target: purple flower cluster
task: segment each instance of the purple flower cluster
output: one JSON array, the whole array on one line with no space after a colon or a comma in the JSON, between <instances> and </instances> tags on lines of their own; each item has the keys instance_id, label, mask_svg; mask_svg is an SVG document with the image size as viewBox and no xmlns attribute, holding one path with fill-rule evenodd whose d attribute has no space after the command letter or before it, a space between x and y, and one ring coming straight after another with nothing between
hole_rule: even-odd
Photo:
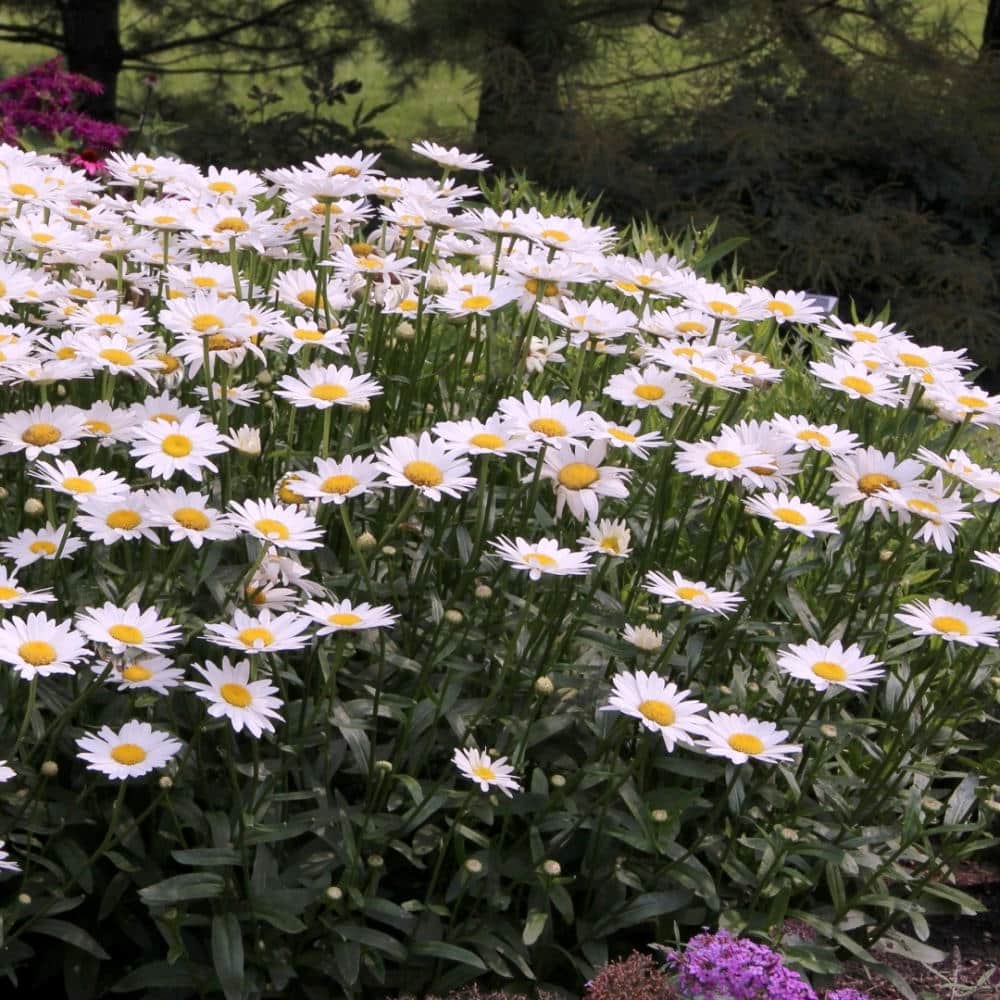
<instances>
[{"instance_id":1,"label":"purple flower cluster","mask_svg":"<svg viewBox=\"0 0 1000 1000\"><path fill-rule=\"evenodd\" d=\"M870 1000L869 996L865 993L852 988L841 989L830 991L826 994L825 1000Z\"/></svg>"},{"instance_id":2,"label":"purple flower cluster","mask_svg":"<svg viewBox=\"0 0 1000 1000\"><path fill-rule=\"evenodd\" d=\"M0 81L0 141L15 143L20 133L32 129L47 138L59 136L80 147L67 155L71 163L89 170L97 169L104 154L118 147L129 131L126 127L94 119L75 108L78 95L101 93L101 84L83 75L66 71L61 58L57 57L24 72Z\"/></svg>"},{"instance_id":3,"label":"purple flower cluster","mask_svg":"<svg viewBox=\"0 0 1000 1000\"><path fill-rule=\"evenodd\" d=\"M677 983L682 994L696 1000L818 1000L817 994L799 974L785 966L780 955L769 947L746 939L739 939L726 930L715 933L704 933L692 938L683 953L674 953L669 957L677 972Z\"/></svg>"}]
</instances>

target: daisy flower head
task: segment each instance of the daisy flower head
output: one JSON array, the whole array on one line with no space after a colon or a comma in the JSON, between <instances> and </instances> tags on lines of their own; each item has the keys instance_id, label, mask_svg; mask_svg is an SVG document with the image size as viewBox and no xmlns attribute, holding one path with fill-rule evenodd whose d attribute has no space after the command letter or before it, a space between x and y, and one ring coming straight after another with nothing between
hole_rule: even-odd
<instances>
[{"instance_id":1,"label":"daisy flower head","mask_svg":"<svg viewBox=\"0 0 1000 1000\"><path fill-rule=\"evenodd\" d=\"M634 626L626 624L621 633L621 638L637 649L647 653L656 652L662 649L664 640L663 633L644 625Z\"/></svg>"},{"instance_id":2,"label":"daisy flower head","mask_svg":"<svg viewBox=\"0 0 1000 1000\"><path fill-rule=\"evenodd\" d=\"M0 871L6 871L17 872L21 870L20 865L16 862L10 860L9 852L4 849L6 845L5 841L0 840Z\"/></svg>"},{"instance_id":3,"label":"daisy flower head","mask_svg":"<svg viewBox=\"0 0 1000 1000\"><path fill-rule=\"evenodd\" d=\"M865 400L880 406L893 407L897 406L902 398L901 392L886 375L872 371L864 364L850 364L843 361L837 361L832 364L821 362L810 362L809 368L822 384L855 400Z\"/></svg>"},{"instance_id":4,"label":"daisy flower head","mask_svg":"<svg viewBox=\"0 0 1000 1000\"><path fill-rule=\"evenodd\" d=\"M37 530L25 529L0 543L0 555L13 561L16 567L21 568L40 560L66 559L72 557L75 552L85 547L86 543L71 536L64 539L68 530L67 525L62 525L56 530L49 524Z\"/></svg>"},{"instance_id":5,"label":"daisy flower head","mask_svg":"<svg viewBox=\"0 0 1000 1000\"><path fill-rule=\"evenodd\" d=\"M627 480L631 474L629 469L602 465L607 452L607 441L596 441L588 445L561 445L547 451L543 459L542 478L553 480L556 497L556 518L567 507L577 520L597 520L600 500L608 497L622 499L628 496Z\"/></svg>"},{"instance_id":6,"label":"daisy flower head","mask_svg":"<svg viewBox=\"0 0 1000 1000\"><path fill-rule=\"evenodd\" d=\"M118 691L137 690L150 690L163 696L182 682L184 671L173 666L173 661L165 657L153 654L145 654L137 656L130 656L121 661L116 661L113 669L107 679L107 683L117 685ZM94 664L91 668L94 673L103 674L106 667L102 664Z\"/></svg>"},{"instance_id":7,"label":"daisy flower head","mask_svg":"<svg viewBox=\"0 0 1000 1000\"><path fill-rule=\"evenodd\" d=\"M15 777L16 773L14 769L8 766L6 760L0 760L0 783L3 783Z\"/></svg>"},{"instance_id":8,"label":"daisy flower head","mask_svg":"<svg viewBox=\"0 0 1000 1000\"><path fill-rule=\"evenodd\" d=\"M929 483L912 485L904 489L886 488L883 492L886 501L898 514L902 522L907 523L913 515L923 520L916 535L922 540L931 543L938 549L947 552L952 552L952 543L958 532L958 526L962 521L973 517L957 493L946 494L943 482L943 473L939 471Z\"/></svg>"},{"instance_id":9,"label":"daisy flower head","mask_svg":"<svg viewBox=\"0 0 1000 1000\"><path fill-rule=\"evenodd\" d=\"M801 745L786 742L787 731L777 729L774 723L753 719L742 713L722 713L710 711L701 733L702 738L697 744L710 755L724 757L739 766L753 760L769 763L782 763L802 752Z\"/></svg>"},{"instance_id":10,"label":"daisy flower head","mask_svg":"<svg viewBox=\"0 0 1000 1000\"><path fill-rule=\"evenodd\" d=\"M324 365L320 363L315 363L308 368L298 370L298 376L283 375L274 393L299 408L307 407L324 410L334 406L351 406L356 405L382 393L382 386L367 374L355 375L349 366Z\"/></svg>"},{"instance_id":11,"label":"daisy flower head","mask_svg":"<svg viewBox=\"0 0 1000 1000\"><path fill-rule=\"evenodd\" d=\"M144 422L136 430L136 437L131 446L131 452L138 468L147 469L154 478L169 479L181 471L200 482L206 469L214 474L219 470L209 457L226 451L227 446L214 424L202 421L200 415L187 416L178 423L155 419Z\"/></svg>"},{"instance_id":12,"label":"daisy flower head","mask_svg":"<svg viewBox=\"0 0 1000 1000\"><path fill-rule=\"evenodd\" d=\"M597 226L590 226L576 217L544 216L535 211L521 216L519 224L519 233L536 241L546 247L574 254L604 253L614 241L616 234L614 228L604 228Z\"/></svg>"},{"instance_id":13,"label":"daisy flower head","mask_svg":"<svg viewBox=\"0 0 1000 1000\"><path fill-rule=\"evenodd\" d=\"M322 546L320 539L323 533L314 517L291 506L277 503L267 498L256 500L248 500L243 503L231 502L230 521L236 529L273 545L279 549L289 549L301 551L313 549Z\"/></svg>"},{"instance_id":14,"label":"daisy flower head","mask_svg":"<svg viewBox=\"0 0 1000 1000\"><path fill-rule=\"evenodd\" d=\"M80 500L105 500L121 496L128 491L128 485L117 473L98 470L78 470L73 462L56 459L54 463L38 461L31 471L31 475L43 484L44 488L48 488Z\"/></svg>"},{"instance_id":15,"label":"daisy flower head","mask_svg":"<svg viewBox=\"0 0 1000 1000\"><path fill-rule=\"evenodd\" d=\"M972 560L974 564L982 566L990 570L995 573L1000 573L1000 552L985 552L976 550L974 554L977 557ZM2 591L2 584L0 584L0 591Z\"/></svg>"},{"instance_id":16,"label":"daisy flower head","mask_svg":"<svg viewBox=\"0 0 1000 1000\"><path fill-rule=\"evenodd\" d=\"M164 766L175 756L182 746L180 741L152 728L148 723L133 720L126 723L116 732L106 725L95 735L83 736L75 741L80 749L79 757L86 762L89 770L99 771L115 781L141 776Z\"/></svg>"},{"instance_id":17,"label":"daisy flower head","mask_svg":"<svg viewBox=\"0 0 1000 1000\"><path fill-rule=\"evenodd\" d=\"M21 604L53 603L56 599L51 591L28 591L20 585L16 576L4 567L0 566L0 608L6 608Z\"/></svg>"},{"instance_id":18,"label":"daisy flower head","mask_svg":"<svg viewBox=\"0 0 1000 1000\"><path fill-rule=\"evenodd\" d=\"M690 691L679 690L676 684L667 681L656 673L639 670L633 673L625 672L617 674L613 680L613 691L607 705L601 706L600 711L617 711L640 720L645 728L661 734L667 752L673 752L676 743L691 744L694 736L700 733L704 718L700 713L708 706L691 698Z\"/></svg>"},{"instance_id":19,"label":"daisy flower head","mask_svg":"<svg viewBox=\"0 0 1000 1000\"><path fill-rule=\"evenodd\" d=\"M588 524L587 535L577 539L583 553L590 553L623 559L631 554L631 532L624 520L600 519L602 520Z\"/></svg>"},{"instance_id":20,"label":"daisy flower head","mask_svg":"<svg viewBox=\"0 0 1000 1000\"><path fill-rule=\"evenodd\" d=\"M487 315L500 309L517 299L521 293L520 287L512 282L506 281L493 281L489 275L477 275L468 280L464 278L461 283L435 299L435 308L449 316L458 318L473 315Z\"/></svg>"},{"instance_id":21,"label":"daisy flower head","mask_svg":"<svg viewBox=\"0 0 1000 1000\"><path fill-rule=\"evenodd\" d=\"M233 664L224 656L219 667L207 659L203 665L193 664L194 669L204 678L204 682L188 682L188 686L201 698L209 703L208 714L214 718L227 718L236 733L245 728L258 740L265 731L274 732L273 719L282 719L279 710L283 704L276 695L278 689L267 680L250 680L250 660L241 660Z\"/></svg>"},{"instance_id":22,"label":"daisy flower head","mask_svg":"<svg viewBox=\"0 0 1000 1000\"><path fill-rule=\"evenodd\" d=\"M123 496L105 500L85 500L81 505L81 513L77 515L76 523L91 539L109 546L121 541L131 541L142 538L155 543L159 540L149 515L148 494L144 491L129 491Z\"/></svg>"},{"instance_id":23,"label":"daisy flower head","mask_svg":"<svg viewBox=\"0 0 1000 1000\"><path fill-rule=\"evenodd\" d=\"M319 458L315 459L316 473L298 471L295 486L295 492L308 499L316 499L323 503L333 503L339 505L352 498L373 492L381 486L381 475L375 458L367 456L359 458L348 456L340 460Z\"/></svg>"},{"instance_id":24,"label":"daisy flower head","mask_svg":"<svg viewBox=\"0 0 1000 1000\"><path fill-rule=\"evenodd\" d=\"M436 143L424 140L412 143L411 148L413 152L449 169L484 171L493 165L489 160L475 153L461 153L456 146L447 148Z\"/></svg>"},{"instance_id":25,"label":"daisy flower head","mask_svg":"<svg viewBox=\"0 0 1000 1000\"><path fill-rule=\"evenodd\" d=\"M678 451L674 459L675 466L680 473L723 482L738 480L761 489L765 484L764 476L777 470L772 456L743 440L730 429L710 439L694 442L676 442Z\"/></svg>"},{"instance_id":26,"label":"daisy flower head","mask_svg":"<svg viewBox=\"0 0 1000 1000\"><path fill-rule=\"evenodd\" d=\"M773 293L764 288L753 287L745 289L747 296L761 306L768 317L774 319L778 324L793 323L808 325L818 324L827 315L827 311L805 292L793 291L779 291Z\"/></svg>"},{"instance_id":27,"label":"daisy flower head","mask_svg":"<svg viewBox=\"0 0 1000 1000\"><path fill-rule=\"evenodd\" d=\"M134 602L127 607L118 606L107 601L102 607L86 607L76 615L78 627L93 641L109 647L114 654L121 655L132 649L153 653L161 653L181 638L182 630L169 617L161 616L155 608L143 610Z\"/></svg>"},{"instance_id":28,"label":"daisy flower head","mask_svg":"<svg viewBox=\"0 0 1000 1000\"><path fill-rule=\"evenodd\" d=\"M591 437L593 433L593 415L591 411L582 411L582 402L552 401L547 394L539 400L534 399L526 389L520 400L515 397L508 397L500 401L497 409L510 424L515 433L526 438L550 444L576 442Z\"/></svg>"},{"instance_id":29,"label":"daisy flower head","mask_svg":"<svg viewBox=\"0 0 1000 1000\"><path fill-rule=\"evenodd\" d=\"M689 405L692 398L692 390L689 382L652 365L642 368L630 367L622 373L613 376L602 392L608 396L626 405L640 409L653 407L665 416L670 416L675 406Z\"/></svg>"},{"instance_id":30,"label":"daisy flower head","mask_svg":"<svg viewBox=\"0 0 1000 1000\"><path fill-rule=\"evenodd\" d=\"M58 622L49 618L43 613L29 613L25 619L15 616L0 622L0 661L10 664L21 679L30 680L38 676L45 677L55 674L73 674L75 664L90 658L93 654L86 644L82 635L72 628L70 621Z\"/></svg>"},{"instance_id":31,"label":"daisy flower head","mask_svg":"<svg viewBox=\"0 0 1000 1000\"><path fill-rule=\"evenodd\" d=\"M677 603L684 604L695 609L725 615L737 608L744 600L738 593L725 591L709 587L705 582L688 580L675 570L672 574L672 579L668 579L665 575L656 571L649 571L646 576L644 586L647 591L659 597L662 602L668 604Z\"/></svg>"},{"instance_id":32,"label":"daisy flower head","mask_svg":"<svg viewBox=\"0 0 1000 1000\"><path fill-rule=\"evenodd\" d=\"M811 450L819 451L835 456L842 456L850 453L858 447L859 440L856 434L840 429L837 425L831 424L818 425L802 415L783 416L775 415L770 422L773 431L784 438L795 451L800 452Z\"/></svg>"},{"instance_id":33,"label":"daisy flower head","mask_svg":"<svg viewBox=\"0 0 1000 1000\"><path fill-rule=\"evenodd\" d=\"M745 292L728 290L721 284L699 281L688 286L684 294L686 307L700 311L715 320L733 321L759 320L770 315L759 298Z\"/></svg>"},{"instance_id":34,"label":"daisy flower head","mask_svg":"<svg viewBox=\"0 0 1000 1000\"><path fill-rule=\"evenodd\" d=\"M576 553L568 549L561 548L557 540L544 538L534 541L529 541L521 537L512 540L506 536L501 536L490 543L498 556L518 570L528 572L530 579L537 581L543 575L584 575L593 568L587 553L582 552Z\"/></svg>"},{"instance_id":35,"label":"daisy flower head","mask_svg":"<svg viewBox=\"0 0 1000 1000\"><path fill-rule=\"evenodd\" d=\"M204 638L217 645L250 653L276 652L301 649L309 642L306 630L311 622L303 616L293 613L274 614L265 607L256 618L238 609L234 610L232 623L206 623Z\"/></svg>"},{"instance_id":36,"label":"daisy flower head","mask_svg":"<svg viewBox=\"0 0 1000 1000\"><path fill-rule=\"evenodd\" d=\"M445 447L456 452L468 455L493 454L522 454L538 450L537 442L515 436L509 423L500 415L492 415L485 422L474 418L457 421L442 421L432 426L432 431L441 441Z\"/></svg>"},{"instance_id":37,"label":"daisy flower head","mask_svg":"<svg viewBox=\"0 0 1000 1000\"><path fill-rule=\"evenodd\" d=\"M885 491L892 489L907 489L917 484L924 471L922 462L911 459L903 459L897 462L893 452L883 453L877 449L870 447L859 449L846 456L834 458L831 467L834 480L828 490L837 506L862 502L861 520L867 521L877 512L887 520L892 509Z\"/></svg>"},{"instance_id":38,"label":"daisy flower head","mask_svg":"<svg viewBox=\"0 0 1000 1000\"><path fill-rule=\"evenodd\" d=\"M393 487L414 488L422 495L435 502L440 501L443 495L455 498L475 487L476 479L466 474L471 470L470 463L462 456L450 450L441 442L435 442L428 433L423 432L418 441L405 437L395 437L378 452L377 468L386 475L388 485Z\"/></svg>"},{"instance_id":39,"label":"daisy flower head","mask_svg":"<svg viewBox=\"0 0 1000 1000\"><path fill-rule=\"evenodd\" d=\"M717 442L734 441L755 449L766 457L766 461L752 465L749 470L751 474L742 476L745 487L754 487L760 480L768 490L788 489L795 477L799 474L803 460L801 453L795 451L784 436L776 432L769 421L743 420L730 428L725 428L716 438Z\"/></svg>"},{"instance_id":40,"label":"daisy flower head","mask_svg":"<svg viewBox=\"0 0 1000 1000\"><path fill-rule=\"evenodd\" d=\"M971 646L998 646L996 633L1000 631L1000 619L979 613L967 605L931 597L927 602L917 601L903 605L894 617L912 628L916 636L937 636L946 641Z\"/></svg>"},{"instance_id":41,"label":"daisy flower head","mask_svg":"<svg viewBox=\"0 0 1000 1000\"><path fill-rule=\"evenodd\" d=\"M146 495L146 507L150 523L157 527L169 529L170 542L177 543L185 539L198 550L205 541L225 541L236 537L237 531L230 521L227 515L209 505L208 497L199 492L178 488L173 490L162 489L152 490Z\"/></svg>"},{"instance_id":42,"label":"daisy flower head","mask_svg":"<svg viewBox=\"0 0 1000 1000\"><path fill-rule=\"evenodd\" d=\"M876 683L885 673L884 665L873 656L865 655L860 646L854 644L844 647L839 639L825 645L810 638L805 644L791 645L778 653L777 666L780 671L794 678L809 681L817 691L824 691L832 686L858 692Z\"/></svg>"},{"instance_id":43,"label":"daisy flower head","mask_svg":"<svg viewBox=\"0 0 1000 1000\"><path fill-rule=\"evenodd\" d=\"M490 754L475 748L454 750L452 761L464 776L478 785L482 791L487 792L496 787L511 799L513 791L520 791L520 782L514 775L513 768L507 764L507 757L491 758Z\"/></svg>"},{"instance_id":44,"label":"daisy flower head","mask_svg":"<svg viewBox=\"0 0 1000 1000\"><path fill-rule=\"evenodd\" d=\"M938 416L952 422L961 422L965 420L971 423L981 425L1000 425L1000 396L991 395L974 384L959 379L942 382L926 388L925 397Z\"/></svg>"},{"instance_id":45,"label":"daisy flower head","mask_svg":"<svg viewBox=\"0 0 1000 1000\"><path fill-rule=\"evenodd\" d=\"M378 628L392 628L400 617L389 605L374 606L367 602L356 604L347 599L336 601L308 601L301 608L301 613L312 619L320 626L315 634L320 637L343 631L360 631Z\"/></svg>"},{"instance_id":46,"label":"daisy flower head","mask_svg":"<svg viewBox=\"0 0 1000 1000\"><path fill-rule=\"evenodd\" d=\"M571 331L570 340L575 346L582 346L589 340L611 340L623 337L634 330L637 324L637 317L629 310L622 311L611 303L598 299L589 302L564 296L557 307L540 301L538 311L546 318L563 328Z\"/></svg>"},{"instance_id":47,"label":"daisy flower head","mask_svg":"<svg viewBox=\"0 0 1000 1000\"><path fill-rule=\"evenodd\" d=\"M74 406L64 405L52 406L46 402L30 410L10 412L0 420L0 455L23 451L28 461L34 461L41 455L55 455L78 446L85 435L85 419L83 411Z\"/></svg>"},{"instance_id":48,"label":"daisy flower head","mask_svg":"<svg viewBox=\"0 0 1000 1000\"><path fill-rule=\"evenodd\" d=\"M838 534L839 529L830 512L816 505L806 502L783 493L767 493L752 497L745 501L745 507L752 514L764 517L772 521L779 530L792 530L811 538L818 533Z\"/></svg>"},{"instance_id":49,"label":"daisy flower head","mask_svg":"<svg viewBox=\"0 0 1000 1000\"><path fill-rule=\"evenodd\" d=\"M592 433L594 440L606 441L612 448L623 448L642 459L648 458L648 450L667 446L667 442L658 431L642 433L641 428L641 421L637 419L626 424L621 424L609 421L594 413Z\"/></svg>"}]
</instances>

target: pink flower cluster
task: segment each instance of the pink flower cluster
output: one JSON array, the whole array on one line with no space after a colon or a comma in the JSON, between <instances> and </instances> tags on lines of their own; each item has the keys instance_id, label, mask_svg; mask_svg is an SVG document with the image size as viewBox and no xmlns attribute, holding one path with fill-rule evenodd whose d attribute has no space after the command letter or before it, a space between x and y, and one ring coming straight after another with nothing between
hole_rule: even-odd
<instances>
[{"instance_id":1,"label":"pink flower cluster","mask_svg":"<svg viewBox=\"0 0 1000 1000\"><path fill-rule=\"evenodd\" d=\"M71 164L93 173L102 169L104 155L118 147L128 132L127 127L94 119L75 108L78 95L100 93L103 89L101 84L83 75L66 71L60 56L0 82L0 141L16 143L19 135L30 129L46 138L61 137L73 146L64 155Z\"/></svg>"}]
</instances>

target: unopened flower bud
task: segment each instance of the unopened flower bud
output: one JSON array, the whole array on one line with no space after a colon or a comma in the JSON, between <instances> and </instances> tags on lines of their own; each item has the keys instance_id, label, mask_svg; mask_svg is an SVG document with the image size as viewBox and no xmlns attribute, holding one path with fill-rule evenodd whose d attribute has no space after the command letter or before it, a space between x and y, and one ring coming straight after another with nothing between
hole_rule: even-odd
<instances>
[{"instance_id":1,"label":"unopened flower bud","mask_svg":"<svg viewBox=\"0 0 1000 1000\"><path fill-rule=\"evenodd\" d=\"M482 272L487 273L492 271L494 264L494 258L493 254L480 254L477 258L477 267Z\"/></svg>"},{"instance_id":2,"label":"unopened flower bud","mask_svg":"<svg viewBox=\"0 0 1000 1000\"><path fill-rule=\"evenodd\" d=\"M6 499L9 495L7 488L0 487L0 500Z\"/></svg>"},{"instance_id":3,"label":"unopened flower bud","mask_svg":"<svg viewBox=\"0 0 1000 1000\"><path fill-rule=\"evenodd\" d=\"M349 409L353 410L353 411L366 413L370 411L371 407L369 400L365 399L360 399L350 404Z\"/></svg>"},{"instance_id":4,"label":"unopened flower bud","mask_svg":"<svg viewBox=\"0 0 1000 1000\"><path fill-rule=\"evenodd\" d=\"M164 775L159 778L158 783L159 787L164 790L168 790L173 787L173 782L171 777Z\"/></svg>"},{"instance_id":5,"label":"unopened flower bud","mask_svg":"<svg viewBox=\"0 0 1000 1000\"><path fill-rule=\"evenodd\" d=\"M924 796L921 800L921 805L926 812L937 813L943 809L943 805L939 800L929 796Z\"/></svg>"},{"instance_id":6,"label":"unopened flower bud","mask_svg":"<svg viewBox=\"0 0 1000 1000\"><path fill-rule=\"evenodd\" d=\"M475 589L474 594L477 599L484 600L488 599L492 596L493 592L491 587L484 584L480 584Z\"/></svg>"},{"instance_id":7,"label":"unopened flower bud","mask_svg":"<svg viewBox=\"0 0 1000 1000\"><path fill-rule=\"evenodd\" d=\"M835 725L827 723L820 726L820 731L821 735L828 739L835 739L838 735L838 730Z\"/></svg>"},{"instance_id":8,"label":"unopened flower bud","mask_svg":"<svg viewBox=\"0 0 1000 1000\"><path fill-rule=\"evenodd\" d=\"M556 788L561 788L565 786L566 782L565 776L560 774L553 774L549 779L552 786Z\"/></svg>"},{"instance_id":9,"label":"unopened flower bud","mask_svg":"<svg viewBox=\"0 0 1000 1000\"><path fill-rule=\"evenodd\" d=\"M393 765L391 761L385 759L381 759L374 762L374 769L381 772L384 774L390 774L393 770Z\"/></svg>"},{"instance_id":10,"label":"unopened flower bud","mask_svg":"<svg viewBox=\"0 0 1000 1000\"><path fill-rule=\"evenodd\" d=\"M396 335L398 339L406 341L412 340L415 335L415 328L413 324L405 320L400 322L396 329Z\"/></svg>"},{"instance_id":11,"label":"unopened flower bud","mask_svg":"<svg viewBox=\"0 0 1000 1000\"><path fill-rule=\"evenodd\" d=\"M797 842L799 839L799 834L795 829L788 827L782 827L780 830L780 835L783 840L790 842Z\"/></svg>"},{"instance_id":12,"label":"unopened flower bud","mask_svg":"<svg viewBox=\"0 0 1000 1000\"><path fill-rule=\"evenodd\" d=\"M273 382L273 378L270 372L266 369L262 369L256 376L256 382L262 386L270 386Z\"/></svg>"},{"instance_id":13,"label":"unopened flower bud","mask_svg":"<svg viewBox=\"0 0 1000 1000\"><path fill-rule=\"evenodd\" d=\"M1000 813L1000 800L994 799L988 799L983 802L984 807L996 813Z\"/></svg>"},{"instance_id":14,"label":"unopened flower bud","mask_svg":"<svg viewBox=\"0 0 1000 1000\"><path fill-rule=\"evenodd\" d=\"M29 906L32 902L32 897L27 893L20 893L17 897L17 902L24 906Z\"/></svg>"},{"instance_id":15,"label":"unopened flower bud","mask_svg":"<svg viewBox=\"0 0 1000 1000\"><path fill-rule=\"evenodd\" d=\"M433 294L445 294L448 290L448 282L444 275L436 273L429 276L426 283L426 287L427 291Z\"/></svg>"},{"instance_id":16,"label":"unopened flower bud","mask_svg":"<svg viewBox=\"0 0 1000 1000\"><path fill-rule=\"evenodd\" d=\"M464 866L467 872L474 875L479 874L483 871L483 864L478 858L470 858L465 861Z\"/></svg>"},{"instance_id":17,"label":"unopened flower bud","mask_svg":"<svg viewBox=\"0 0 1000 1000\"><path fill-rule=\"evenodd\" d=\"M374 853L368 856L367 862L370 867L376 869L382 868L385 864L382 854Z\"/></svg>"},{"instance_id":18,"label":"unopened flower bud","mask_svg":"<svg viewBox=\"0 0 1000 1000\"><path fill-rule=\"evenodd\" d=\"M544 675L536 679L534 686L535 693L541 697L546 697L554 693L555 689L554 683L550 677Z\"/></svg>"},{"instance_id":19,"label":"unopened flower bud","mask_svg":"<svg viewBox=\"0 0 1000 1000\"><path fill-rule=\"evenodd\" d=\"M651 819L657 823L664 823L669 819L667 810L660 808L651 811Z\"/></svg>"},{"instance_id":20,"label":"unopened flower bud","mask_svg":"<svg viewBox=\"0 0 1000 1000\"><path fill-rule=\"evenodd\" d=\"M556 877L560 875L562 870L558 861L549 859L542 863L542 870L545 875L549 877Z\"/></svg>"},{"instance_id":21,"label":"unopened flower bud","mask_svg":"<svg viewBox=\"0 0 1000 1000\"><path fill-rule=\"evenodd\" d=\"M325 891L326 897L332 901L336 902L343 899L344 894L342 889L338 886L330 886Z\"/></svg>"},{"instance_id":22,"label":"unopened flower bud","mask_svg":"<svg viewBox=\"0 0 1000 1000\"><path fill-rule=\"evenodd\" d=\"M760 685L755 681L751 681L747 683L747 691L751 693L758 693L760 690Z\"/></svg>"},{"instance_id":23,"label":"unopened flower bud","mask_svg":"<svg viewBox=\"0 0 1000 1000\"><path fill-rule=\"evenodd\" d=\"M29 498L24 505L24 512L29 515L36 516L44 512L44 504L39 500L35 498Z\"/></svg>"},{"instance_id":24,"label":"unopened flower bud","mask_svg":"<svg viewBox=\"0 0 1000 1000\"><path fill-rule=\"evenodd\" d=\"M58 384L55 391L57 396L60 398L65 398L67 391L66 386L62 384Z\"/></svg>"},{"instance_id":25,"label":"unopened flower bud","mask_svg":"<svg viewBox=\"0 0 1000 1000\"><path fill-rule=\"evenodd\" d=\"M397 554L397 550L394 546L390 545L384 545L381 550L382 554L388 557L392 557Z\"/></svg>"},{"instance_id":26,"label":"unopened flower bud","mask_svg":"<svg viewBox=\"0 0 1000 1000\"><path fill-rule=\"evenodd\" d=\"M882 549L879 553L879 558L881 562L888 562L893 558L894 554L892 550L888 549Z\"/></svg>"},{"instance_id":27,"label":"unopened flower bud","mask_svg":"<svg viewBox=\"0 0 1000 1000\"><path fill-rule=\"evenodd\" d=\"M444 614L444 619L449 623L455 625L460 624L463 620L463 616L462 612L456 609L447 609Z\"/></svg>"},{"instance_id":28,"label":"unopened flower bud","mask_svg":"<svg viewBox=\"0 0 1000 1000\"><path fill-rule=\"evenodd\" d=\"M365 531L361 535L357 536L356 543L359 549L366 551L374 548L377 540L371 532Z\"/></svg>"},{"instance_id":29,"label":"unopened flower bud","mask_svg":"<svg viewBox=\"0 0 1000 1000\"><path fill-rule=\"evenodd\" d=\"M59 767L57 762L53 760L47 760L42 763L40 770L42 775L47 778L52 778L57 776L59 771Z\"/></svg>"}]
</instances>

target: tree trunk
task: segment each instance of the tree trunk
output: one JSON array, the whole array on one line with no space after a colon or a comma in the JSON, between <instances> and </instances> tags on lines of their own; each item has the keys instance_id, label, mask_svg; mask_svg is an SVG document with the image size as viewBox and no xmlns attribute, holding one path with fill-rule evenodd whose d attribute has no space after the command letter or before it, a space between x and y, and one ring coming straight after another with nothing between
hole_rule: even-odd
<instances>
[{"instance_id":1,"label":"tree trunk","mask_svg":"<svg viewBox=\"0 0 1000 1000\"><path fill-rule=\"evenodd\" d=\"M81 73L99 82L104 88L101 94L87 95L81 102L81 109L98 120L115 121L117 109L117 79L123 60L119 24L119 0L60 0L63 40L68 69L72 72Z\"/></svg>"},{"instance_id":2,"label":"tree trunk","mask_svg":"<svg viewBox=\"0 0 1000 1000\"><path fill-rule=\"evenodd\" d=\"M980 57L984 58L988 56L1000 56L1000 0L990 0L984 22Z\"/></svg>"}]
</instances>

